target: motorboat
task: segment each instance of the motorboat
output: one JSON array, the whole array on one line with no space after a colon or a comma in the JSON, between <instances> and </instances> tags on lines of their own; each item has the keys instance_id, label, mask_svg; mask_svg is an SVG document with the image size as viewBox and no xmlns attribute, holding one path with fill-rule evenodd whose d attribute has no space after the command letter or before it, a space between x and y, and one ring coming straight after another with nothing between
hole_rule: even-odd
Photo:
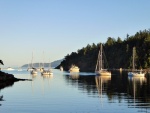
<instances>
[{"instance_id":1,"label":"motorboat","mask_svg":"<svg viewBox=\"0 0 150 113\"><path fill-rule=\"evenodd\" d=\"M70 69L69 68L69 72L79 72L79 67L75 65L72 65Z\"/></svg>"}]
</instances>

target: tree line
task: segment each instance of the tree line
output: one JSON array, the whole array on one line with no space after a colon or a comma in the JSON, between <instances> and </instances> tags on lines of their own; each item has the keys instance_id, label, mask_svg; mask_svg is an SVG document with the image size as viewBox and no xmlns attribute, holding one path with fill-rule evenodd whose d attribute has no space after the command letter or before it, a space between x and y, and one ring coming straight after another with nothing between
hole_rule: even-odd
<instances>
[{"instance_id":1,"label":"tree line","mask_svg":"<svg viewBox=\"0 0 150 113\"><path fill-rule=\"evenodd\" d=\"M125 39L123 41L119 36L117 39L110 37L108 37L106 43L102 43L107 61L107 65L109 69L117 69L121 68L126 69L131 69L132 67L132 51L134 46L136 49L136 68L139 69L146 69L150 67L150 28L149 30L145 30L137 32L136 34L131 36L128 33ZM72 52L72 53L65 56L64 59L59 66L55 67L58 68L61 66L63 66L64 70L69 70L69 69L72 64L77 65L80 69L80 71L93 72L95 71L95 68L97 60L98 54L100 47L101 42L97 44L94 43L90 45L91 44L87 44L87 46L77 50L77 52Z\"/></svg>"}]
</instances>

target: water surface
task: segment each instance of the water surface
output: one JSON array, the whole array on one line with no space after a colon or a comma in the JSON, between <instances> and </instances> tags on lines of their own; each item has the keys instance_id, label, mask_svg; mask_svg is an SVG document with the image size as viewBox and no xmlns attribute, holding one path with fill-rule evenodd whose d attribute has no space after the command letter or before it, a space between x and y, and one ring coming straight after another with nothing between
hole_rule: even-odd
<instances>
[{"instance_id":1,"label":"water surface","mask_svg":"<svg viewBox=\"0 0 150 113\"><path fill-rule=\"evenodd\" d=\"M130 112L128 113L146 112L144 113L150 112L150 75L143 77L136 78L132 77L128 77L126 73L112 72L113 75L110 77L97 76L93 73L89 73L71 74L67 72L62 72L58 70L53 69L53 76L41 76L40 72L38 75L31 75L26 69L22 71L13 70L15 71L10 71L2 70L6 72L14 74L18 78L32 79L34 81L22 81L16 82L10 86L4 88L0 90L0 95L3 95L3 101L0 101L1 106L0 107L0 112L5 113L63 113L121 113L125 113Z\"/></svg>"}]
</instances>

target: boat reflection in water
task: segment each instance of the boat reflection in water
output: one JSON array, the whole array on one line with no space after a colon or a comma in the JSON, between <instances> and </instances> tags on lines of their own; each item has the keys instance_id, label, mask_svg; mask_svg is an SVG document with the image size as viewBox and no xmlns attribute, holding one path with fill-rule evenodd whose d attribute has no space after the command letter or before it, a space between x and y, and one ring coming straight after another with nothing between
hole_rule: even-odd
<instances>
[{"instance_id":1,"label":"boat reflection in water","mask_svg":"<svg viewBox=\"0 0 150 113\"><path fill-rule=\"evenodd\" d=\"M102 103L103 94L106 90L106 85L110 80L111 82L111 75L109 76L105 76L101 75L99 76L95 76L95 81L98 93L101 100L101 105L103 102ZM104 91L104 92L103 93L103 91Z\"/></svg>"},{"instance_id":2,"label":"boat reflection in water","mask_svg":"<svg viewBox=\"0 0 150 113\"><path fill-rule=\"evenodd\" d=\"M145 77L128 77L129 83L129 87L130 85L129 89L129 93L132 97L133 99L131 100L133 101L129 103L129 106L132 107L140 107L138 106L142 107L142 105L145 109L146 106L144 104L145 99L144 101L145 97L144 99L144 91L143 93L144 89L143 91L144 84L146 84L146 82L147 82Z\"/></svg>"},{"instance_id":3,"label":"boat reflection in water","mask_svg":"<svg viewBox=\"0 0 150 113\"><path fill-rule=\"evenodd\" d=\"M77 72L70 72L70 78L74 80L80 79L79 78L79 73Z\"/></svg>"},{"instance_id":4,"label":"boat reflection in water","mask_svg":"<svg viewBox=\"0 0 150 113\"><path fill-rule=\"evenodd\" d=\"M40 75L44 78L52 78L53 76L53 74L46 74L42 75L42 74Z\"/></svg>"},{"instance_id":5,"label":"boat reflection in water","mask_svg":"<svg viewBox=\"0 0 150 113\"><path fill-rule=\"evenodd\" d=\"M30 74L32 79L36 78L37 74Z\"/></svg>"},{"instance_id":6,"label":"boat reflection in water","mask_svg":"<svg viewBox=\"0 0 150 113\"><path fill-rule=\"evenodd\" d=\"M53 76L53 74L48 74L50 73L46 74L42 74L41 72L41 76L44 78L52 78Z\"/></svg>"}]
</instances>

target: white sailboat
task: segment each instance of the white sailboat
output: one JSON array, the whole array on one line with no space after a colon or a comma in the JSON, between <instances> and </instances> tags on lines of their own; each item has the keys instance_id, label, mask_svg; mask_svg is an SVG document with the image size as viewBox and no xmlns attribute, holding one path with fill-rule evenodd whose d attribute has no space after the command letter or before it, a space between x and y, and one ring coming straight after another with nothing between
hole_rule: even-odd
<instances>
[{"instance_id":1,"label":"white sailboat","mask_svg":"<svg viewBox=\"0 0 150 113\"><path fill-rule=\"evenodd\" d=\"M41 63L39 63L39 68L38 66L37 71L42 72L44 68L41 66Z\"/></svg>"},{"instance_id":2,"label":"white sailboat","mask_svg":"<svg viewBox=\"0 0 150 113\"><path fill-rule=\"evenodd\" d=\"M31 74L35 74L34 75L38 73L36 70L37 69L33 69L31 72Z\"/></svg>"},{"instance_id":3,"label":"white sailboat","mask_svg":"<svg viewBox=\"0 0 150 113\"><path fill-rule=\"evenodd\" d=\"M101 43L99 54L98 52L98 57L96 66L95 71L96 75L110 76L111 76L111 72L107 71L107 69L103 69L104 66L102 65L104 64L103 59L103 50L102 45Z\"/></svg>"},{"instance_id":4,"label":"white sailboat","mask_svg":"<svg viewBox=\"0 0 150 113\"><path fill-rule=\"evenodd\" d=\"M132 71L130 72L128 72L128 76L132 76L137 77L145 76L145 74L146 73L142 72L142 68L141 70L136 70L135 67L135 57L136 51L135 47L133 47L133 51L132 62Z\"/></svg>"},{"instance_id":5,"label":"white sailboat","mask_svg":"<svg viewBox=\"0 0 150 113\"><path fill-rule=\"evenodd\" d=\"M37 74L37 70L36 69L33 65L33 51L32 53L32 59L31 63L32 67L33 70L31 70L31 74L37 75L35 74Z\"/></svg>"},{"instance_id":6,"label":"white sailboat","mask_svg":"<svg viewBox=\"0 0 150 113\"><path fill-rule=\"evenodd\" d=\"M31 66L31 63L29 63L28 66L27 71L32 71L33 70Z\"/></svg>"},{"instance_id":7,"label":"white sailboat","mask_svg":"<svg viewBox=\"0 0 150 113\"><path fill-rule=\"evenodd\" d=\"M40 72L42 73L44 70L44 50L43 53L43 63L40 64Z\"/></svg>"},{"instance_id":8,"label":"white sailboat","mask_svg":"<svg viewBox=\"0 0 150 113\"><path fill-rule=\"evenodd\" d=\"M51 63L49 63L49 69L47 70L46 71L44 67L44 69L41 73L43 76L46 75L44 76L49 75L53 75L53 73L51 67Z\"/></svg>"}]
</instances>

